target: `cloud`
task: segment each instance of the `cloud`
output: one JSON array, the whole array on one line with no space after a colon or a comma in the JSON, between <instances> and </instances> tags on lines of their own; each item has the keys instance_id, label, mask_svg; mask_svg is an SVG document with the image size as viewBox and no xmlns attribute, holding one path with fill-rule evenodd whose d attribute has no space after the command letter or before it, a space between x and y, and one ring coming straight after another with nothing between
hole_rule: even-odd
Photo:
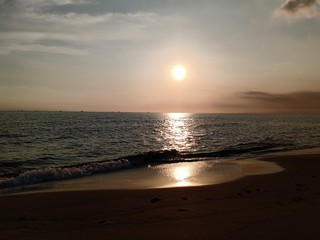
<instances>
[{"instance_id":1,"label":"cloud","mask_svg":"<svg viewBox=\"0 0 320 240\"><path fill-rule=\"evenodd\" d=\"M44 6L59 5L57 6L64 5L79 5L88 4L91 2L87 0L30 0L26 1L18 0L2 0L4 2L15 2L15 4L19 3L20 4L28 6ZM0 2L2 1L0 0Z\"/></svg>"},{"instance_id":2,"label":"cloud","mask_svg":"<svg viewBox=\"0 0 320 240\"><path fill-rule=\"evenodd\" d=\"M65 47L57 46L46 46L38 44L18 45L10 44L12 45L8 45L4 48L0 48L0 55L6 55L12 52L36 52L49 53L58 54L75 55L79 56L88 54L87 53L87 52L83 50Z\"/></svg>"},{"instance_id":3,"label":"cloud","mask_svg":"<svg viewBox=\"0 0 320 240\"><path fill-rule=\"evenodd\" d=\"M318 0L287 0L284 4L275 11L275 15L278 16L283 16L287 18L298 17L304 17L311 18L317 16L318 16L319 12L320 1Z\"/></svg>"},{"instance_id":4,"label":"cloud","mask_svg":"<svg viewBox=\"0 0 320 240\"><path fill-rule=\"evenodd\" d=\"M248 92L241 92L237 94L240 101L243 109L247 108L252 111L263 112L268 112L291 113L320 113L320 92L295 92L291 93L275 94L264 92L246 91Z\"/></svg>"},{"instance_id":5,"label":"cloud","mask_svg":"<svg viewBox=\"0 0 320 240\"><path fill-rule=\"evenodd\" d=\"M74 5L81 4L79 5L84 4L89 4L90 2L91 1L81 0L55 0L54 2L58 4L56 5L65 5L72 4ZM46 1L41 1L44 2L48 2Z\"/></svg>"},{"instance_id":6,"label":"cloud","mask_svg":"<svg viewBox=\"0 0 320 240\"><path fill-rule=\"evenodd\" d=\"M133 25L137 26L145 24L148 24L148 22L153 20L151 19L157 15L153 13L107 13L100 15L94 15L74 13L72 12L65 14L39 14L34 12L24 16L31 21L40 22L50 24L54 24L62 26L78 26L82 28L91 25L95 25L103 23L108 25L120 23L129 25Z\"/></svg>"},{"instance_id":7,"label":"cloud","mask_svg":"<svg viewBox=\"0 0 320 240\"><path fill-rule=\"evenodd\" d=\"M150 38L154 37L153 34L145 34L154 32L160 21L162 21L160 16L151 12L124 13L108 12L101 14L78 13L72 12L63 13L47 11L52 6L71 4L89 4L88 1L78 0L52 0L48 1L38 0L22 1L14 0L10 1L6 0L0 0L0 55L6 55L15 52L40 52L76 55L82 55L90 52L90 49L104 45L109 41L127 41L127 42Z\"/></svg>"}]
</instances>

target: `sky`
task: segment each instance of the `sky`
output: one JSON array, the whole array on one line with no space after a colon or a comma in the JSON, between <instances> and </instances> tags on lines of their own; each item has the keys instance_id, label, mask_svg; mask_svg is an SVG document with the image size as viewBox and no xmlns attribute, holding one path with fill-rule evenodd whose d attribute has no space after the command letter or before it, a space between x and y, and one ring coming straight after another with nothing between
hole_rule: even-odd
<instances>
[{"instance_id":1,"label":"sky","mask_svg":"<svg viewBox=\"0 0 320 240\"><path fill-rule=\"evenodd\" d=\"M320 113L320 0L314 0L126 0L0 0L0 110L59 111L100 111L153 112L274 113ZM177 64L183 64L187 69L188 75L184 81L175 81L170 74L171 68Z\"/></svg>"}]
</instances>

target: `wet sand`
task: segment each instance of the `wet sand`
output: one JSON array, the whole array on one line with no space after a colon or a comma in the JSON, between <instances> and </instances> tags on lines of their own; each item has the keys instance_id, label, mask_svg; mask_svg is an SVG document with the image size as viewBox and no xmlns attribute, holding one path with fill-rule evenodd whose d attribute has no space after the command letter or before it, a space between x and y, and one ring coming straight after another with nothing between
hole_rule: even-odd
<instances>
[{"instance_id":1,"label":"wet sand","mask_svg":"<svg viewBox=\"0 0 320 240\"><path fill-rule=\"evenodd\" d=\"M320 154L309 154L304 155L284 155L265 158L262 160L276 162L286 170L281 172L265 175L248 176L232 182L208 186L146 190L112 190L90 191L56 192L0 196L0 239L148 239L275 239L320 239Z\"/></svg>"}]
</instances>

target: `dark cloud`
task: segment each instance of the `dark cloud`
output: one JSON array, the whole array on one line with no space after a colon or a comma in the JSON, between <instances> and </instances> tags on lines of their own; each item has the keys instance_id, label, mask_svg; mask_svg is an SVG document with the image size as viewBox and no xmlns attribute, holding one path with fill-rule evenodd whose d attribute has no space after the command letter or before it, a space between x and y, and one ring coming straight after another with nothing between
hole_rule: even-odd
<instances>
[{"instance_id":1,"label":"dark cloud","mask_svg":"<svg viewBox=\"0 0 320 240\"><path fill-rule=\"evenodd\" d=\"M2 1L0 0L0 13L5 13L9 11L15 10L19 4L16 0L4 0Z\"/></svg>"},{"instance_id":2,"label":"dark cloud","mask_svg":"<svg viewBox=\"0 0 320 240\"><path fill-rule=\"evenodd\" d=\"M298 11L303 8L307 8L311 7L315 5L317 1L315 0L290 0L286 2L282 7L283 10L294 13Z\"/></svg>"},{"instance_id":3,"label":"dark cloud","mask_svg":"<svg viewBox=\"0 0 320 240\"><path fill-rule=\"evenodd\" d=\"M249 91L247 92L242 92L238 95L243 104L242 105L243 108L247 108L259 112L274 112L311 113L320 113L320 92L297 92L281 94L275 94L264 92L259 92Z\"/></svg>"},{"instance_id":4,"label":"dark cloud","mask_svg":"<svg viewBox=\"0 0 320 240\"><path fill-rule=\"evenodd\" d=\"M18 2L15 0L2 0L4 1L0 1L1 4L3 4L3 6L12 6L16 4Z\"/></svg>"},{"instance_id":5,"label":"dark cloud","mask_svg":"<svg viewBox=\"0 0 320 240\"><path fill-rule=\"evenodd\" d=\"M222 98L217 98L209 100L206 102L192 102L194 103L180 102L179 106L181 111L192 112L206 112L229 113L261 113L306 114L320 114L320 92L311 92L307 91L303 92L296 92L279 94L257 91L247 91L243 92L238 92Z\"/></svg>"},{"instance_id":6,"label":"dark cloud","mask_svg":"<svg viewBox=\"0 0 320 240\"><path fill-rule=\"evenodd\" d=\"M298 15L307 17L311 17L317 15L317 8L319 5L319 0L287 0L286 3L281 6L278 10L278 12L283 13L284 13L290 16Z\"/></svg>"}]
</instances>

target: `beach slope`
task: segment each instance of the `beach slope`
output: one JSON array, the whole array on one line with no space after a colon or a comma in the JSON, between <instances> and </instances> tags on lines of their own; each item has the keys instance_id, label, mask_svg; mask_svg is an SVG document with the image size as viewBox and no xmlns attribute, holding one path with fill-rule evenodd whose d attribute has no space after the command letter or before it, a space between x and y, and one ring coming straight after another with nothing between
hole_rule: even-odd
<instances>
[{"instance_id":1,"label":"beach slope","mask_svg":"<svg viewBox=\"0 0 320 240\"><path fill-rule=\"evenodd\" d=\"M275 162L285 168L283 172L266 175L249 176L235 181L213 186L144 190L116 190L42 193L0 196L0 238L4 240L11 239L91 239L162 239L281 239L320 239L320 154L314 154L268 157L262 160Z\"/></svg>"}]
</instances>

